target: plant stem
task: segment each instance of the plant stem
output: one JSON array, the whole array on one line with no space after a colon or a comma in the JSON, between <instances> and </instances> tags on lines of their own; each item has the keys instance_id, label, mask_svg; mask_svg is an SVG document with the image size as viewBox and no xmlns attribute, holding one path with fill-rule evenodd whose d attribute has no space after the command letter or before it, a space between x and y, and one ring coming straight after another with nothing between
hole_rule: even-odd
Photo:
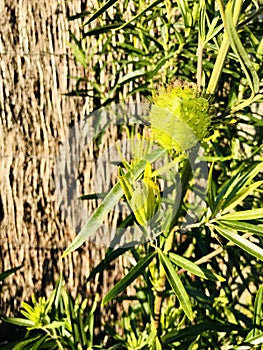
<instances>
[{"instance_id":1,"label":"plant stem","mask_svg":"<svg viewBox=\"0 0 263 350\"><path fill-rule=\"evenodd\" d=\"M217 56L217 58L213 69L207 89L207 94L209 94L213 95L216 91L217 87L225 62L226 58L230 45L228 35L225 28L225 31L223 35L223 40ZM234 3L233 4L232 9L233 7L233 22L236 27L238 20L241 10L243 2L243 0L239 0L235 1L229 0ZM224 28L225 26L225 14L222 1L218 0L218 5L224 25Z\"/></svg>"}]
</instances>

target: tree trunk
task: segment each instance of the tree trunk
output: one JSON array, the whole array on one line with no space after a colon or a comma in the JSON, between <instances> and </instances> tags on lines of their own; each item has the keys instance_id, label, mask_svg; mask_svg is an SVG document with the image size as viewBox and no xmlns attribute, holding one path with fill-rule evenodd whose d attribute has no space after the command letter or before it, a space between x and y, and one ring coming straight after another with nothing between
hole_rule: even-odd
<instances>
[{"instance_id":1,"label":"tree trunk","mask_svg":"<svg viewBox=\"0 0 263 350\"><path fill-rule=\"evenodd\" d=\"M92 297L97 291L102 297L122 275L121 261L116 262L112 270L98 276L94 283L86 285L85 281L92 268L102 260L105 254L106 246L88 242L79 250L61 260L62 253L76 235L77 224L71 216L73 212L66 212L60 205L67 200L67 189L58 191L63 196L58 200L56 174L60 150L70 141L70 148L78 144L77 127L71 135L72 127L85 118L94 108L92 98L69 97L64 94L72 90L74 81L67 76L84 76L83 68L75 62L67 43L69 39L69 28L78 35L80 22L76 21L68 22L67 16L75 14L88 7L83 1L25 0L2 0L0 7L1 12L0 39L0 107L1 112L0 127L1 142L0 147L0 172L1 176L0 189L0 272L23 264L23 268L5 280L0 295L0 314L10 315L17 312L22 300L28 300L33 292L39 295L48 294L62 270L67 282L66 286L74 294L80 290ZM97 174L92 163L95 153L98 158L109 155L110 151L109 142L117 138L117 127L112 127L103 137L98 151L89 145L84 151L85 165L81 171L81 181L79 185L84 192L98 190L91 180L97 177L97 183L104 188L109 184L97 168ZM72 167L72 152L63 165L59 164L61 172ZM86 204L89 211L95 208L97 200ZM109 219L113 226L119 214L115 212ZM74 189L71 198L77 193ZM101 169L105 174L107 169Z\"/></svg>"}]
</instances>

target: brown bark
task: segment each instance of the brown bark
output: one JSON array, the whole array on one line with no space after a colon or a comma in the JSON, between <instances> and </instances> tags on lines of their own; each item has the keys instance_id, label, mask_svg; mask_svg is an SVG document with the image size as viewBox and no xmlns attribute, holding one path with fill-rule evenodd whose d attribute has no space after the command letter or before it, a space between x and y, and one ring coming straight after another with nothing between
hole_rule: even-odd
<instances>
[{"instance_id":1,"label":"brown bark","mask_svg":"<svg viewBox=\"0 0 263 350\"><path fill-rule=\"evenodd\" d=\"M0 296L0 314L9 315L17 311L22 300L28 300L33 292L39 294L48 293L62 268L70 291L75 293L81 289L86 295L93 296L97 291L102 296L111 288L122 273L121 260L117 261L112 270L104 273L91 285L86 286L85 280L91 269L104 258L106 247L88 242L78 251L69 255L61 262L60 258L64 250L76 235L74 224L70 225L69 218L60 208L56 194L55 167L60 145L64 143L72 126L93 110L93 100L63 95L72 90L74 81L67 76L83 76L84 72L82 67L76 63L67 45L69 28L78 36L80 21L68 22L66 16L75 14L83 10L81 1L27 0L3 0L0 6L0 109L1 113L0 126L1 141L0 146L0 272L24 264L22 269L5 280ZM88 160L81 170L82 181L79 185L84 192L95 191L93 177L99 175L104 189L108 179L94 172L93 160L94 150L91 146L86 148L83 154ZM105 156L111 151L108 146L111 140L116 140L117 134L116 128L112 128L102 139L98 157ZM113 213L109 219L111 225L116 224L118 213ZM94 200L88 204L88 209L92 211L97 204ZM71 147L78 142L75 134ZM67 159L64 168L73 159Z\"/></svg>"}]
</instances>

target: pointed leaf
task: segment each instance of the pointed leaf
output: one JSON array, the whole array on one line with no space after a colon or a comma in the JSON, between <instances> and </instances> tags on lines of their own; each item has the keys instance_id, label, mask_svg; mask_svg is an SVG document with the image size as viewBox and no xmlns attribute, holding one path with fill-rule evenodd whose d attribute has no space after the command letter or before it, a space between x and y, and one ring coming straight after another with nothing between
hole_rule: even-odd
<instances>
[{"instance_id":1,"label":"pointed leaf","mask_svg":"<svg viewBox=\"0 0 263 350\"><path fill-rule=\"evenodd\" d=\"M253 334L252 336L254 337L260 334L260 329L259 329L261 325L261 321L263 318L263 285L261 285L256 295L254 306L253 319L253 324L255 327L254 331L253 329Z\"/></svg>"},{"instance_id":2,"label":"pointed leaf","mask_svg":"<svg viewBox=\"0 0 263 350\"><path fill-rule=\"evenodd\" d=\"M227 227L232 228L238 231L245 232L253 233L255 234L262 235L263 237L263 226L256 225L244 222L234 221L226 221L219 219L220 223Z\"/></svg>"},{"instance_id":3,"label":"pointed leaf","mask_svg":"<svg viewBox=\"0 0 263 350\"><path fill-rule=\"evenodd\" d=\"M182 283L173 266L173 265L168 257L160 250L159 249L158 253L160 260L161 263L164 268L166 275L167 278L179 301L181 305L183 310L188 318L191 320L193 319L193 314L189 297Z\"/></svg>"},{"instance_id":4,"label":"pointed leaf","mask_svg":"<svg viewBox=\"0 0 263 350\"><path fill-rule=\"evenodd\" d=\"M22 340L20 340L18 344L14 347L11 349L16 350L20 350L31 349L38 340L42 340L41 339L46 337L46 335L38 335L36 336L31 337L28 339L20 341ZM31 344L32 342L32 345L30 345ZM30 346L29 348L29 344Z\"/></svg>"},{"instance_id":5,"label":"pointed leaf","mask_svg":"<svg viewBox=\"0 0 263 350\"><path fill-rule=\"evenodd\" d=\"M91 17L84 25L84 26L90 23L96 19L102 14L108 10L108 8L109 8L117 2L119 0L110 0L108 1L98 10L94 13Z\"/></svg>"},{"instance_id":6,"label":"pointed leaf","mask_svg":"<svg viewBox=\"0 0 263 350\"><path fill-rule=\"evenodd\" d=\"M208 180L207 187L208 187L207 198L208 204L212 211L214 212L215 208L216 189L216 186L214 182L213 178L214 162L213 162L210 168L208 176Z\"/></svg>"},{"instance_id":7,"label":"pointed leaf","mask_svg":"<svg viewBox=\"0 0 263 350\"><path fill-rule=\"evenodd\" d=\"M0 274L0 281L4 280L6 278L10 275L14 273L18 270L22 268L24 266L22 265L19 266L14 268L8 269L10 270L4 271L4 272Z\"/></svg>"},{"instance_id":8,"label":"pointed leaf","mask_svg":"<svg viewBox=\"0 0 263 350\"><path fill-rule=\"evenodd\" d=\"M146 12L150 10L157 5L163 1L161 0L157 0L155 1L147 7L140 12L130 20L126 22L118 28L115 30L119 30L124 28L131 23L137 19L141 16Z\"/></svg>"},{"instance_id":9,"label":"pointed leaf","mask_svg":"<svg viewBox=\"0 0 263 350\"><path fill-rule=\"evenodd\" d=\"M249 210L231 213L223 215L218 218L218 220L228 220L232 221L239 220L252 220L259 219L263 218L263 208L257 208L255 209Z\"/></svg>"},{"instance_id":10,"label":"pointed leaf","mask_svg":"<svg viewBox=\"0 0 263 350\"><path fill-rule=\"evenodd\" d=\"M249 185L252 181L263 169L263 162L259 162L256 166L249 167L244 173L244 164L239 168L237 174L224 184L221 189L216 199L216 204L215 213L217 213L221 210L226 208L233 199L236 196Z\"/></svg>"},{"instance_id":11,"label":"pointed leaf","mask_svg":"<svg viewBox=\"0 0 263 350\"><path fill-rule=\"evenodd\" d=\"M6 322L16 325L26 327L34 327L35 323L33 321L22 318L3 317L1 318Z\"/></svg>"},{"instance_id":12,"label":"pointed leaf","mask_svg":"<svg viewBox=\"0 0 263 350\"><path fill-rule=\"evenodd\" d=\"M229 202L228 203L226 207L224 207L222 214L227 212L234 208L239 204L249 195L259 187L263 184L263 181L258 181L254 183L242 190Z\"/></svg>"},{"instance_id":13,"label":"pointed leaf","mask_svg":"<svg viewBox=\"0 0 263 350\"><path fill-rule=\"evenodd\" d=\"M143 271L149 264L153 258L156 254L156 252L154 251L139 261L136 266L133 267L126 276L122 279L112 288L110 292L106 294L102 301L102 305L104 305L114 298L120 293L126 289Z\"/></svg>"},{"instance_id":14,"label":"pointed leaf","mask_svg":"<svg viewBox=\"0 0 263 350\"><path fill-rule=\"evenodd\" d=\"M101 226L103 222L106 218L108 213L113 209L123 195L123 191L119 181L111 190L89 219L86 224L75 238L69 247L65 251L62 256L63 257L72 252L78 248ZM151 164L165 154L165 151L161 149L157 149L152 152L145 157L145 160L141 160L136 166L126 173L127 178L132 177L137 178L144 170L145 166L148 160Z\"/></svg>"},{"instance_id":15,"label":"pointed leaf","mask_svg":"<svg viewBox=\"0 0 263 350\"><path fill-rule=\"evenodd\" d=\"M221 226L213 226L216 231L224 237L250 254L263 261L263 249L255 244L251 242L247 239L239 235L232 230L229 230Z\"/></svg>"},{"instance_id":16,"label":"pointed leaf","mask_svg":"<svg viewBox=\"0 0 263 350\"><path fill-rule=\"evenodd\" d=\"M233 50L237 56L248 81L251 90L253 95L259 91L259 79L255 68L250 60L247 52L243 46L241 41L239 37L233 21L232 9L234 1L229 1L227 4L225 14L226 24L226 28L231 46Z\"/></svg>"},{"instance_id":17,"label":"pointed leaf","mask_svg":"<svg viewBox=\"0 0 263 350\"><path fill-rule=\"evenodd\" d=\"M99 273L108 268L109 264L114 260L125 253L127 251L131 248L129 247L125 247L127 248L119 248L117 249L109 248L104 259L93 269L92 270L87 280L87 282L88 282L94 278L97 273Z\"/></svg>"},{"instance_id":18,"label":"pointed leaf","mask_svg":"<svg viewBox=\"0 0 263 350\"><path fill-rule=\"evenodd\" d=\"M218 275L211 271L201 267L187 259L174 253L169 253L169 257L172 262L177 265L181 267L191 273L202 278L203 278L216 281L225 281L225 280L222 276Z\"/></svg>"},{"instance_id":19,"label":"pointed leaf","mask_svg":"<svg viewBox=\"0 0 263 350\"><path fill-rule=\"evenodd\" d=\"M254 349L253 345L258 345L263 344L263 332L261 332L261 333L254 337L248 338L245 339L244 345L241 344L241 346L237 347L236 350L246 350Z\"/></svg>"},{"instance_id":20,"label":"pointed leaf","mask_svg":"<svg viewBox=\"0 0 263 350\"><path fill-rule=\"evenodd\" d=\"M234 324L229 324L217 323L211 320L204 322L190 326L187 327L178 331L172 331L165 334L161 339L164 344L167 344L188 339L192 337L196 338L196 336L204 332L210 331L213 330L217 332L221 332L232 333L234 329L235 330L240 331L243 329L241 327Z\"/></svg>"}]
</instances>

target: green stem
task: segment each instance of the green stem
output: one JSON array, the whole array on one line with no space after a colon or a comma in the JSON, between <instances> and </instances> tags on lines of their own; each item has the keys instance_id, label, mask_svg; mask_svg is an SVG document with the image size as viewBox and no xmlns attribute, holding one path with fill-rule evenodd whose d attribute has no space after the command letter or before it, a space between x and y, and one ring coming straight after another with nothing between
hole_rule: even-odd
<instances>
[{"instance_id":1,"label":"green stem","mask_svg":"<svg viewBox=\"0 0 263 350\"><path fill-rule=\"evenodd\" d=\"M229 40L228 35L225 28L224 36L223 34L223 40L217 56L217 58L211 76L207 89L207 94L209 94L213 95L216 91L219 80L223 69L230 44ZM233 12L233 22L236 27L238 20L241 10L243 2L243 0L237 0L235 1L229 0L234 3L232 4ZM221 0L218 0L218 5L224 25L225 27L225 10L224 12L223 4Z\"/></svg>"}]
</instances>

